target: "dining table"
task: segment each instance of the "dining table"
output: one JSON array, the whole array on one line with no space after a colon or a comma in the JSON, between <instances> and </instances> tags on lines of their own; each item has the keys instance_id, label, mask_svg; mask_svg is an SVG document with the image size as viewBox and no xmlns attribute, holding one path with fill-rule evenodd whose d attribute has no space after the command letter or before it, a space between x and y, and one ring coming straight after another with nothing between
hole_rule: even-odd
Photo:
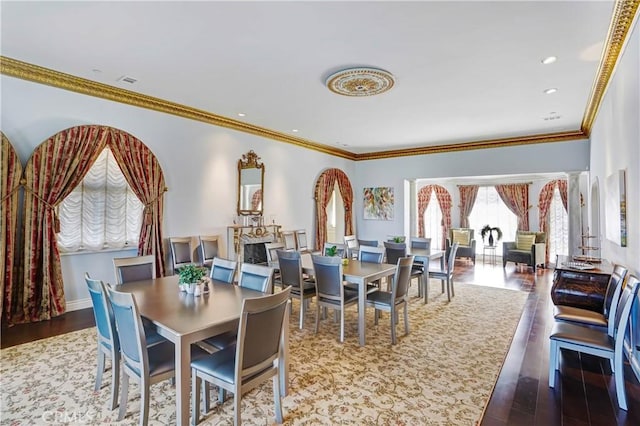
<instances>
[{"instance_id":1,"label":"dining table","mask_svg":"<svg viewBox=\"0 0 640 426\"><path fill-rule=\"evenodd\" d=\"M213 280L209 280L209 292L199 296L179 291L178 275L127 283L115 287L119 291L125 291L133 294L141 316L146 318L156 325L159 334L174 344L175 348L176 410L176 425L189 425L190 407L190 380L191 344L227 331L237 330L244 299L264 296L264 293ZM281 344L283 354L279 367L281 382L281 394L288 395L288 326L284 326Z\"/></svg>"},{"instance_id":2,"label":"dining table","mask_svg":"<svg viewBox=\"0 0 640 426\"><path fill-rule=\"evenodd\" d=\"M430 261L440 259L440 267L443 271L445 267L445 250L439 250L415 248L411 248L407 247L407 255L414 255L414 261L422 262L424 270L422 284L422 291L424 303L425 305L428 301L428 291L429 269L429 265Z\"/></svg>"}]
</instances>

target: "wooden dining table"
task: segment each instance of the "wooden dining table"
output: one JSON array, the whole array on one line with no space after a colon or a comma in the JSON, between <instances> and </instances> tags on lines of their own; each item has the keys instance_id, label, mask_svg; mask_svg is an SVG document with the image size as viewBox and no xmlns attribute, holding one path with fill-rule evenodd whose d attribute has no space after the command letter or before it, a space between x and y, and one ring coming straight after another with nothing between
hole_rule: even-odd
<instances>
[{"instance_id":1,"label":"wooden dining table","mask_svg":"<svg viewBox=\"0 0 640 426\"><path fill-rule=\"evenodd\" d=\"M422 262L424 266L423 286L422 291L424 302L426 304L428 300L428 295L427 291L429 276L429 265L430 261L440 259L440 266L443 271L445 267L445 251L443 250L420 249L416 248L407 248L407 255L414 255L414 261Z\"/></svg>"},{"instance_id":2,"label":"wooden dining table","mask_svg":"<svg viewBox=\"0 0 640 426\"><path fill-rule=\"evenodd\" d=\"M155 324L159 334L175 344L176 402L176 424L181 425L189 425L190 407L190 367L191 357L190 346L194 343L230 330L237 330L244 299L264 296L266 294L223 282L211 281L209 285L210 292L199 297L179 291L177 275L154 279L134 282L116 286L116 290L132 293L135 298L140 314ZM283 356L279 367L281 378L281 391L284 396L288 394L288 326L284 326L282 343Z\"/></svg>"}]
</instances>

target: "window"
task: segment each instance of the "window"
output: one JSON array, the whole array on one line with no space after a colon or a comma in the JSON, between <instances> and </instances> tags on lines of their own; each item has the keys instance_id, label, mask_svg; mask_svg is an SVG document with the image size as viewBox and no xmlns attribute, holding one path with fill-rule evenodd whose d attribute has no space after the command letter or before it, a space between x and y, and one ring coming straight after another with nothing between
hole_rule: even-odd
<instances>
[{"instance_id":1,"label":"window","mask_svg":"<svg viewBox=\"0 0 640 426\"><path fill-rule=\"evenodd\" d=\"M557 255L568 255L568 215L563 204L558 186L556 184L554 191L552 200L549 209L549 260L555 260Z\"/></svg>"},{"instance_id":2,"label":"window","mask_svg":"<svg viewBox=\"0 0 640 426\"><path fill-rule=\"evenodd\" d=\"M442 242L442 224L443 218L441 209L434 191L432 190L427 208L424 214L424 228L426 238L431 238L431 247L438 248L443 247Z\"/></svg>"},{"instance_id":3,"label":"window","mask_svg":"<svg viewBox=\"0 0 640 426\"><path fill-rule=\"evenodd\" d=\"M502 241L514 241L517 228L517 216L511 212L501 199L494 186L479 187L474 206L469 217L470 226L474 231L474 236L476 240L476 252L482 254L484 244L488 245L488 241L483 242L480 233L481 229L488 224L492 227L499 227L503 234ZM502 244L496 241L494 244L496 247L496 255L502 255ZM494 232L494 239L497 237Z\"/></svg>"},{"instance_id":4,"label":"window","mask_svg":"<svg viewBox=\"0 0 640 426\"><path fill-rule=\"evenodd\" d=\"M82 181L64 200L58 207L61 231L58 235L58 243L61 251L70 252L85 250L97 250L113 248L137 247L142 219L143 205L129 187L109 148L105 148Z\"/></svg>"}]
</instances>

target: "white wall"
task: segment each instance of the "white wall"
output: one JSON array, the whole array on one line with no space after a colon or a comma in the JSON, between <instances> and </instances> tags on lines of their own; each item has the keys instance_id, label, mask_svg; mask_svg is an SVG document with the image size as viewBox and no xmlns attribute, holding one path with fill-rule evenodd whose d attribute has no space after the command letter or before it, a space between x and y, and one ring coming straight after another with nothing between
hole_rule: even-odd
<instances>
[{"instance_id":1,"label":"white wall","mask_svg":"<svg viewBox=\"0 0 640 426\"><path fill-rule=\"evenodd\" d=\"M186 236L202 234L220 234L226 242L226 226L231 224L236 211L237 163L242 154L253 148L266 166L265 177L264 212L267 221L275 214L275 220L286 229L306 229L313 241L314 211L313 193L317 177L326 168L334 167L342 169L353 182L354 162L306 149L260 137L178 117L87 96L2 75L0 82L2 89L2 130L12 143L24 165L35 147L52 135L68 127L85 124L109 125L127 131L140 139L154 152L162 167L169 190L165 196L164 236ZM88 298L82 274L87 270L95 278L111 282L115 279L110 258L126 255L121 252L64 256L62 262L67 301Z\"/></svg>"}]
</instances>

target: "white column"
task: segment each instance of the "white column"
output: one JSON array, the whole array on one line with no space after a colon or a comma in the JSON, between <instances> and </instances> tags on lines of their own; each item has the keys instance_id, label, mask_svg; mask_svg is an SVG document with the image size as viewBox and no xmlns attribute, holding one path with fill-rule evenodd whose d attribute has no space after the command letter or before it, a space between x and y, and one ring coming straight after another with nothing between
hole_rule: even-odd
<instances>
[{"instance_id":1,"label":"white column","mask_svg":"<svg viewBox=\"0 0 640 426\"><path fill-rule=\"evenodd\" d=\"M410 204L409 208L410 232L410 236L418 236L417 223L417 199L416 180L410 180L409 182Z\"/></svg>"},{"instance_id":2,"label":"white column","mask_svg":"<svg viewBox=\"0 0 640 426\"><path fill-rule=\"evenodd\" d=\"M568 175L568 198L567 202L568 206L568 219L569 231L568 252L569 256L581 254L579 247L582 245L582 217L580 199L580 172L570 172Z\"/></svg>"}]
</instances>

